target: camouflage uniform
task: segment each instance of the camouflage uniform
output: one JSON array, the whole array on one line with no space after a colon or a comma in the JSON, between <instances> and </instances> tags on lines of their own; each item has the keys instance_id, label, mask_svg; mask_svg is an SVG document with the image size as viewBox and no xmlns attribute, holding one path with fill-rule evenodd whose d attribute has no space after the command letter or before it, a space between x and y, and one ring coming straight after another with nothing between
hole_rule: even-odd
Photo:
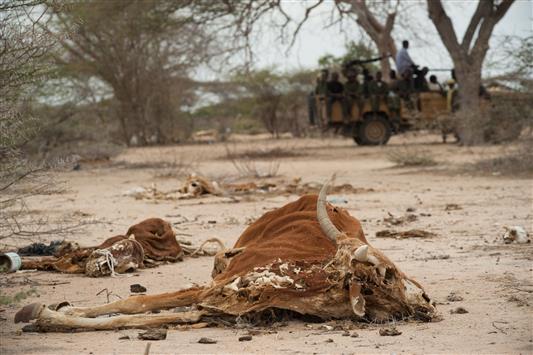
<instances>
[{"instance_id":1,"label":"camouflage uniform","mask_svg":"<svg viewBox=\"0 0 533 355\"><path fill-rule=\"evenodd\" d=\"M349 120L351 117L351 112L354 102L358 106L359 114L361 114L363 101L362 99L363 91L362 85L356 79L352 80L354 81L350 80L345 83L345 90L344 111L345 117Z\"/></svg>"},{"instance_id":2,"label":"camouflage uniform","mask_svg":"<svg viewBox=\"0 0 533 355\"><path fill-rule=\"evenodd\" d=\"M401 103L399 91L399 84L398 80L394 80L390 83L389 88L389 92L387 96L387 105L390 112L395 116L399 116L400 113Z\"/></svg>"},{"instance_id":3,"label":"camouflage uniform","mask_svg":"<svg viewBox=\"0 0 533 355\"><path fill-rule=\"evenodd\" d=\"M373 111L378 111L379 109L380 102L386 103L387 95L389 91L388 85L382 81L373 80L369 84L369 93L371 100L371 106Z\"/></svg>"}]
</instances>

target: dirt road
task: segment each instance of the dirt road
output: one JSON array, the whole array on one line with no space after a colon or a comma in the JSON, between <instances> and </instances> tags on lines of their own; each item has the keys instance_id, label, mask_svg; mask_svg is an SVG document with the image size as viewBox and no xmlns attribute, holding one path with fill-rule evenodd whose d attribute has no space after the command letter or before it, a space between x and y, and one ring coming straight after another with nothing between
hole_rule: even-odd
<instances>
[{"instance_id":1,"label":"dirt road","mask_svg":"<svg viewBox=\"0 0 533 355\"><path fill-rule=\"evenodd\" d=\"M267 152L277 147L278 157L254 161L256 169L274 169L279 164L278 174L289 179L300 176L304 182L321 182L336 172L338 181L374 191L338 196L339 205L361 220L370 243L379 248L405 272L417 279L436 302L443 319L436 323L396 323L401 335L393 337L379 336L380 325L354 324L349 336L343 336L344 330L328 330L321 324L294 321L256 330L251 341L239 343L238 338L250 331L245 328L170 329L166 340L152 342L151 353L382 353L533 353L533 245L502 244L503 225L521 225L531 234L533 217L533 184L531 179L468 173L462 165L499 152L497 147L472 149L440 144L436 135L394 137L387 147L357 147L347 139L286 139L278 141L256 139L234 143L229 146L235 153L262 149ZM194 171L219 181L228 181L235 178L237 172L233 164L225 158L227 152L223 144L130 149L113 159L112 164L82 166L81 170L62 173L58 177L66 182L68 189L62 194L34 197L28 201L36 216L55 217L68 214L100 222L89 226L84 234L73 237L82 245L94 245L113 235L124 233L130 225L149 217L161 217L173 223L179 238L197 244L210 237L219 237L228 245L234 243L249 221L260 216L266 211L294 200L297 196L257 196L231 204L226 197L170 201L137 200L123 193L135 187L156 185L159 190L177 189L182 179L172 175L178 170ZM147 343L137 339L138 330L60 334L21 333L12 316L22 305L34 302L51 303L66 300L80 306L100 304L107 301L106 293L96 294L107 287L110 300L129 297L129 284L140 283L151 293L170 291L209 281L212 264L211 257L200 257L137 272L132 277L100 278L40 272L18 273L0 276L1 294L9 296L34 288L36 292L16 304L0 305L0 354L142 354ZM438 164L430 167L397 168L386 158L391 151L400 149L407 140L412 148L429 151ZM435 233L437 237L426 239L404 239L376 238L376 232L385 229L406 230L415 228ZM405 225L389 227L383 220L391 214L402 217L408 208L418 217ZM217 344L198 344L200 337L216 339ZM450 311L461 306L469 313L453 315ZM447 300L451 292L460 297L461 301ZM21 241L4 240L5 244L16 245Z\"/></svg>"}]
</instances>

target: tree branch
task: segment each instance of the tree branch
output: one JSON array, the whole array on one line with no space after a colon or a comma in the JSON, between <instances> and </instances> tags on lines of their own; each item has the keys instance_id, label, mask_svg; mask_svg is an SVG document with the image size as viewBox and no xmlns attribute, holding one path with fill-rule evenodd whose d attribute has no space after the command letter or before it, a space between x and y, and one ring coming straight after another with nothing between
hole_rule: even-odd
<instances>
[{"instance_id":1,"label":"tree branch","mask_svg":"<svg viewBox=\"0 0 533 355\"><path fill-rule=\"evenodd\" d=\"M478 60L483 61L487 52L489 48L489 41L495 26L501 19L509 9L512 4L513 4L514 0L503 0L498 7L494 10L491 6L491 8L485 19L481 24L479 31L478 36L472 49L470 53L472 57Z\"/></svg>"},{"instance_id":2,"label":"tree branch","mask_svg":"<svg viewBox=\"0 0 533 355\"><path fill-rule=\"evenodd\" d=\"M474 14L463 37L462 41L461 46L466 53L470 50L470 46L474 35L478 27L480 22L486 15L490 13L490 10L492 5L492 1L482 1L484 0L478 2L478 5Z\"/></svg>"},{"instance_id":3,"label":"tree branch","mask_svg":"<svg viewBox=\"0 0 533 355\"><path fill-rule=\"evenodd\" d=\"M304 17L299 23L292 36L292 39L289 48L293 46L295 42L297 34L298 34L301 28L308 19L311 12L316 8L321 5L324 1L325 0L318 0L315 4L307 8L306 9Z\"/></svg>"},{"instance_id":4,"label":"tree branch","mask_svg":"<svg viewBox=\"0 0 533 355\"><path fill-rule=\"evenodd\" d=\"M434 24L446 48L454 61L455 62L459 61L462 51L460 46L451 20L443 8L441 0L427 0L428 12L430 18Z\"/></svg>"}]
</instances>

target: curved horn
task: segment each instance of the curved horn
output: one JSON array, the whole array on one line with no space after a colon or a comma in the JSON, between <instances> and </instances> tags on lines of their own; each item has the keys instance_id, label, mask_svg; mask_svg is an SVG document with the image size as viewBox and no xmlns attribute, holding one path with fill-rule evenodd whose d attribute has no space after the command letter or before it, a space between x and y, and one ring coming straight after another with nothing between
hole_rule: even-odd
<instances>
[{"instance_id":1,"label":"curved horn","mask_svg":"<svg viewBox=\"0 0 533 355\"><path fill-rule=\"evenodd\" d=\"M353 258L358 261L361 262L367 262L369 258L368 253L368 245L361 245L355 252Z\"/></svg>"},{"instance_id":2,"label":"curved horn","mask_svg":"<svg viewBox=\"0 0 533 355\"><path fill-rule=\"evenodd\" d=\"M342 234L334 225L330 219L326 207L326 203L327 191L329 187L329 182L325 182L320 191L318 196L317 207L317 218L319 222L321 228L324 233L335 243L338 235Z\"/></svg>"}]
</instances>

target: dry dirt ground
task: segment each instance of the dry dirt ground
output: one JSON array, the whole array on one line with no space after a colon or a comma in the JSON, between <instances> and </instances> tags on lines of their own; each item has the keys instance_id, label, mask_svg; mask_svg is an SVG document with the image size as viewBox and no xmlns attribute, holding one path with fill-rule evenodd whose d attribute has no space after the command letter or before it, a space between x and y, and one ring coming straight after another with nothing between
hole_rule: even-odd
<instances>
[{"instance_id":1,"label":"dry dirt ground","mask_svg":"<svg viewBox=\"0 0 533 355\"><path fill-rule=\"evenodd\" d=\"M403 271L420 281L437 304L443 320L435 323L398 322L395 327L403 334L393 337L379 336L380 325L354 324L350 334L357 333L359 337L343 336L343 330L330 330L322 324L294 321L276 324L269 328L257 328L251 341L239 342L238 338L251 330L244 328L170 329L166 340L151 342L151 353L501 353L533 353L533 245L502 244L503 225L520 225L532 234L532 179L469 173L461 168L463 164L498 153L499 147L469 148L441 144L437 135L406 135L393 138L387 147L357 147L348 139L283 139L278 141L256 138L230 144L234 151L280 148L298 154L289 157L258 161L255 166L260 170L279 162L279 174L287 178L300 177L306 182L322 182L336 172L338 183L349 183L356 187L371 188L375 191L337 196L338 204L360 219L370 243L384 251ZM175 177L177 172L194 171L219 180L229 180L236 175L236 168L226 158L225 144L127 149L110 164L96 165L82 164L81 170L61 173L58 177L66 182L68 189L62 194L35 197L28 201L37 218L68 214L99 222L88 226L85 232L71 237L84 245L96 244L113 235L125 232L130 225L149 217L161 217L173 223L179 238L198 244L209 237L219 237L228 245L233 244L249 222L267 211L293 200L298 196L255 196L231 203L227 197L212 197L192 200L160 201L138 200L122 194L128 189L155 184L161 191L178 188L183 178ZM138 330L125 330L60 334L22 333L20 324L13 324L14 313L23 305L33 302L51 303L66 300L80 306L96 305L108 301L104 289L108 289L110 300L129 297L129 284L141 283L151 294L177 290L195 283L203 284L210 280L212 257L200 257L139 271L130 277L100 278L41 272L18 273L0 276L1 294L10 296L33 288L37 291L18 303L0 306L0 354L143 354L147 342L137 339ZM408 208L414 208L417 220L393 228L399 230L417 228L436 233L436 237L429 239L404 239L376 238L377 231L389 228L382 220L390 213L402 216ZM400 149L407 143L415 149L430 151L438 163L431 167L397 168L387 158L388 152ZM198 344L200 337L216 339L217 344ZM462 297L462 301L448 301L451 292ZM469 313L451 314L456 307L464 307ZM161 168L162 162L173 163L173 167ZM3 240L14 246L15 241ZM126 335L131 339L118 339Z\"/></svg>"}]
</instances>

